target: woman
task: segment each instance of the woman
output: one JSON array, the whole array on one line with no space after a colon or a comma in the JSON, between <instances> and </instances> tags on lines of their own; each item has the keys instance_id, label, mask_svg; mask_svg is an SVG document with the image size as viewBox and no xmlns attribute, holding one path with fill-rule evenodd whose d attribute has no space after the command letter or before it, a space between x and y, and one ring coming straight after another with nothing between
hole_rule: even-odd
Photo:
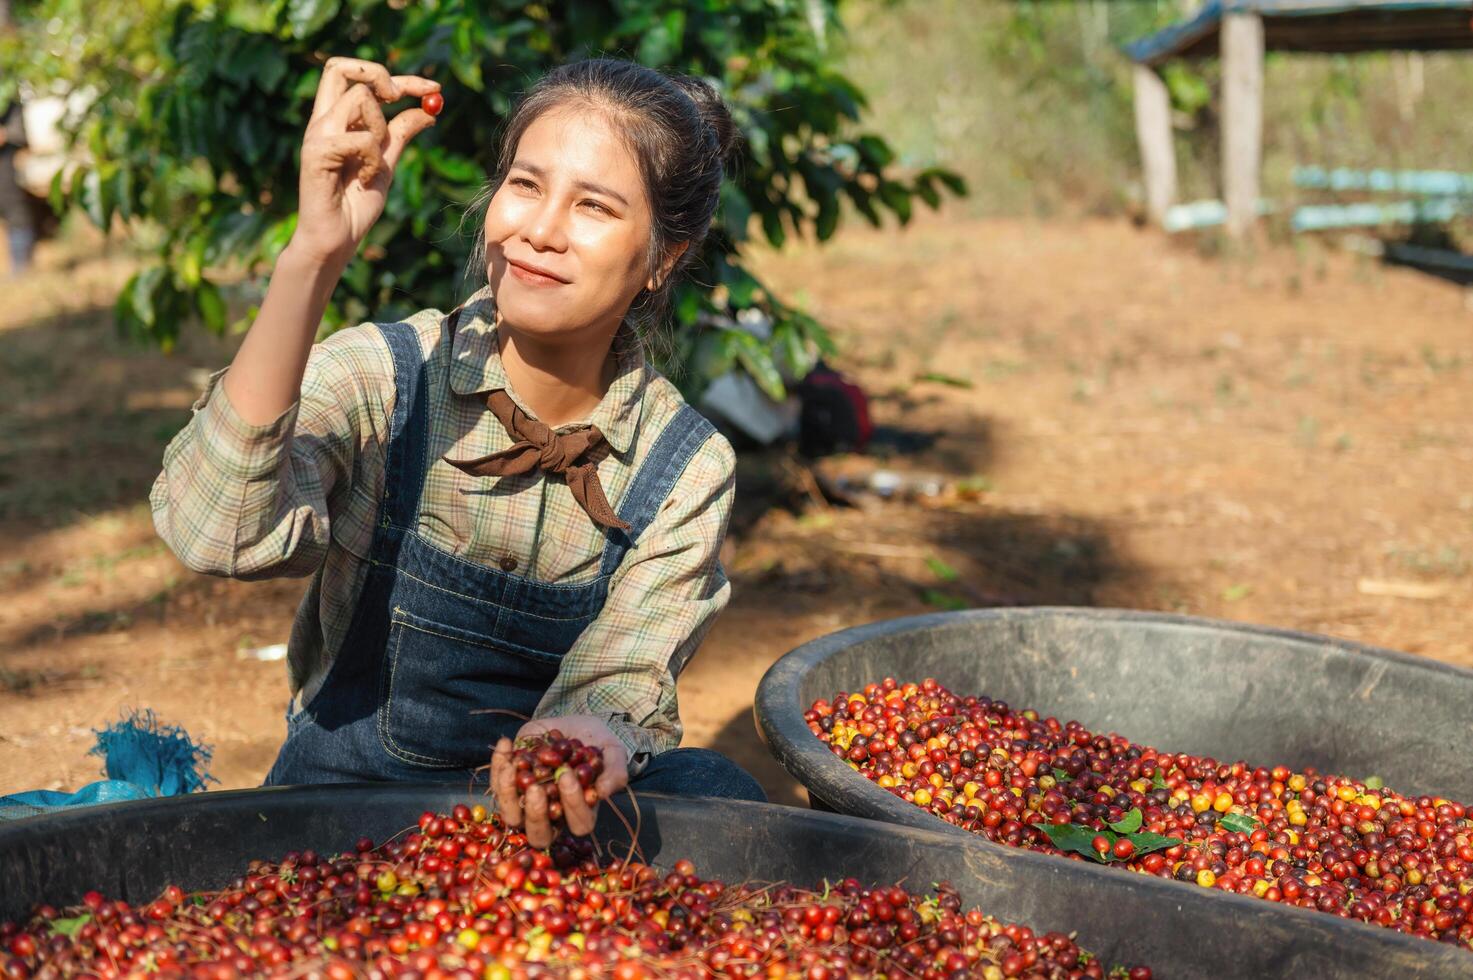
<instances>
[{"instance_id":1,"label":"woman","mask_svg":"<svg viewBox=\"0 0 1473 980\"><path fill-rule=\"evenodd\" d=\"M734 126L710 85L603 58L558 68L533 87L508 124L476 254L488 285L449 315L428 309L401 323L359 326L312 345L331 290L381 210L403 147L436 120L418 107L385 119L380 104L439 92L436 82L337 57L324 70L302 148L298 226L278 261L260 312L230 367L214 376L186 429L170 444L151 498L158 533L191 569L241 578L313 575L291 633L288 656L293 692L286 739L266 783L464 778L487 763L502 816L542 846L553 838L545 793L515 789L510 738L554 728L603 749L606 769L595 787L604 799L631 781L640 789L762 799L751 777L715 752L682 749L674 680L730 596L717 557L733 498L734 457L730 447L644 359L639 342L710 227ZM594 816L567 773L560 791L569 830L590 832Z\"/></svg>"}]
</instances>

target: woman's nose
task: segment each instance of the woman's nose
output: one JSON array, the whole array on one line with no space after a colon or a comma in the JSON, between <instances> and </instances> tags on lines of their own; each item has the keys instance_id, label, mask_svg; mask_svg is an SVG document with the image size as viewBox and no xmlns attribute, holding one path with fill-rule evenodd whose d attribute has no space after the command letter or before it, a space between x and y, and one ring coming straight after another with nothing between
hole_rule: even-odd
<instances>
[{"instance_id":1,"label":"woman's nose","mask_svg":"<svg viewBox=\"0 0 1473 980\"><path fill-rule=\"evenodd\" d=\"M528 215L523 229L524 237L533 248L539 251L549 250L554 251L562 251L566 242L562 208L549 197L538 203L537 207Z\"/></svg>"}]
</instances>

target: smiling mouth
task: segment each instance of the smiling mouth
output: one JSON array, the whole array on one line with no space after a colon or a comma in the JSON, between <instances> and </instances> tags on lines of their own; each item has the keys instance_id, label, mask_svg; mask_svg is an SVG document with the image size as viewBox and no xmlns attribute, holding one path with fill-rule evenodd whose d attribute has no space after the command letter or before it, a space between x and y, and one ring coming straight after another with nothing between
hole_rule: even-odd
<instances>
[{"instance_id":1,"label":"smiling mouth","mask_svg":"<svg viewBox=\"0 0 1473 980\"><path fill-rule=\"evenodd\" d=\"M547 270L514 260L507 259L508 269L515 277L524 282L535 285L568 285L569 281Z\"/></svg>"}]
</instances>

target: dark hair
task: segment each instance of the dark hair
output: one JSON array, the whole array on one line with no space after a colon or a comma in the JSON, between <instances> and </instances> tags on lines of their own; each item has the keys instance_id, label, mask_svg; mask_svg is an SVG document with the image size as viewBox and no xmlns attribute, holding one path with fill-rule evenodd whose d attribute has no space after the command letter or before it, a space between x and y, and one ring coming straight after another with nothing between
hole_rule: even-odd
<instances>
[{"instance_id":1,"label":"dark hair","mask_svg":"<svg viewBox=\"0 0 1473 980\"><path fill-rule=\"evenodd\" d=\"M725 165L739 140L737 130L719 92L708 82L689 76L669 75L633 62L609 58L596 58L563 65L549 72L529 90L512 115L503 134L494 176L477 200L472 213L480 213L504 181L523 134L535 120L550 111L574 105L605 112L619 125L639 166L653 219L647 266L654 275L676 245L685 241L690 245L653 292L642 290L629 311L643 335L658 324L668 306L673 282L699 252L716 212ZM484 221L481 225L471 263L483 273L485 266Z\"/></svg>"}]
</instances>

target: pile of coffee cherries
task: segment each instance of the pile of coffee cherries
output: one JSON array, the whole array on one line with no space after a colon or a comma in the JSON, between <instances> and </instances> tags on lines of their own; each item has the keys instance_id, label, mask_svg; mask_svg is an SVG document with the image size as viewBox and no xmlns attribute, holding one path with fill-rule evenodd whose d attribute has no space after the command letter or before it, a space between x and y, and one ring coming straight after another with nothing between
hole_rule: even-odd
<instances>
[{"instance_id":1,"label":"pile of coffee cherries","mask_svg":"<svg viewBox=\"0 0 1473 980\"><path fill-rule=\"evenodd\" d=\"M785 885L728 884L699 877L690 861L678 861L665 873L621 855L600 856L593 841L562 836L548 851L529 849L522 834L507 831L483 806L459 806L450 814L425 813L415 828L378 846L365 838L352 853L327 858L305 850L274 863L252 862L246 874L221 891L187 893L173 886L140 907L89 892L79 908L39 907L27 922L0 924L0 977L77 977L235 978L253 976L486 980L548 977L667 978L742 977L797 978L884 977L933 980L1093 977L1150 978L1146 968L1108 970L1062 933L1039 934L964 908L957 893L943 884L924 897L900 887L865 888L852 878L811 890Z\"/></svg>"},{"instance_id":2,"label":"pile of coffee cherries","mask_svg":"<svg viewBox=\"0 0 1473 980\"><path fill-rule=\"evenodd\" d=\"M1116 863L1135 871L1330 913L1473 949L1473 824L1467 806L1437 796L1406 797L1368 780L1172 753L1132 743L1118 734L1102 734L981 696L958 696L931 679L903 684L890 677L858 691L815 702L804 716L811 731L856 770L888 791L962 828L1003 844L1058 854L1057 839L1093 841L1071 857ZM1138 852L1130 840L1159 836L1150 852ZM1143 835L1114 834L1111 825L1138 826Z\"/></svg>"},{"instance_id":3,"label":"pile of coffee cherries","mask_svg":"<svg viewBox=\"0 0 1473 980\"><path fill-rule=\"evenodd\" d=\"M548 797L548 818L555 822L561 819L563 811L557 780L567 771L574 771L584 795L584 801L591 807L598 803L599 796L593 784L603 771L604 765L601 751L574 738L565 738L558 729L551 729L546 732L517 739L512 756L516 787L521 794L534 785L541 785Z\"/></svg>"}]
</instances>

